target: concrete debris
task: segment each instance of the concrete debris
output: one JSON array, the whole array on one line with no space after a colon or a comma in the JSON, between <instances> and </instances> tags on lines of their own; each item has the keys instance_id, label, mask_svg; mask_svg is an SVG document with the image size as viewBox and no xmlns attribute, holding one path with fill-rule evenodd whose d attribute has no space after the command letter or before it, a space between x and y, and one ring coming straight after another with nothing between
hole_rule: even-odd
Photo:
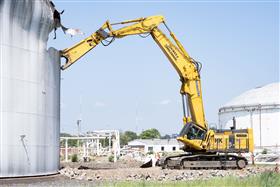
<instances>
[{"instance_id":1,"label":"concrete debris","mask_svg":"<svg viewBox=\"0 0 280 187\"><path fill-rule=\"evenodd\" d=\"M278 154L270 153L272 154L260 154L256 156L255 157L255 162L261 162L272 163L270 162L274 163L278 163L276 162L280 163L280 155Z\"/></svg>"},{"instance_id":2,"label":"concrete debris","mask_svg":"<svg viewBox=\"0 0 280 187\"><path fill-rule=\"evenodd\" d=\"M151 181L179 181L202 180L207 180L213 178L220 178L224 177L233 176L241 179L268 171L279 172L279 165L258 166L254 166L250 165L244 169L240 170L236 169L221 170L213 169L203 170L205 169L197 170L180 170L162 169L159 167L139 168L143 163L134 159L129 156L123 156L115 163L109 162L107 157L96 157L95 160L90 162L62 163L63 168L59 171L62 175L72 179L75 179L83 181L128 181L140 181L144 180Z\"/></svg>"},{"instance_id":3,"label":"concrete debris","mask_svg":"<svg viewBox=\"0 0 280 187\"><path fill-rule=\"evenodd\" d=\"M254 175L268 171L275 171L275 166L264 166L260 167L256 166L249 166L248 168L241 170L183 170L179 170L161 169L160 167L142 168L131 168L99 169L95 169L79 170L76 168L66 167L59 171L61 174L72 179L92 181L139 181L143 180L148 181L179 181L202 180L207 180L216 177L223 177L234 176L241 179L249 176Z\"/></svg>"}]
</instances>

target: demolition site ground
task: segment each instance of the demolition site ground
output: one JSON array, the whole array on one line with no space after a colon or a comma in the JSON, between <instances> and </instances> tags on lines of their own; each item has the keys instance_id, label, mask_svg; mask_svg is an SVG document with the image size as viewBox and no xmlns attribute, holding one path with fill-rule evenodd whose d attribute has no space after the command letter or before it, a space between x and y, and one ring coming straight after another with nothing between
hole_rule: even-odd
<instances>
[{"instance_id":1,"label":"demolition site ground","mask_svg":"<svg viewBox=\"0 0 280 187\"><path fill-rule=\"evenodd\" d=\"M254 166L250 165L241 170L236 169L234 170L217 170L213 169L203 170L181 170L161 169L160 167L140 168L141 162L136 161L129 157L118 159L116 163L109 162L108 159L102 158L89 162L74 162L61 163L61 167L59 174L51 176L27 178L9 179L0 180L0 186L205 186L234 186L238 185L243 186L280 186L280 176L278 166L274 165L269 166L261 165Z\"/></svg>"}]
</instances>

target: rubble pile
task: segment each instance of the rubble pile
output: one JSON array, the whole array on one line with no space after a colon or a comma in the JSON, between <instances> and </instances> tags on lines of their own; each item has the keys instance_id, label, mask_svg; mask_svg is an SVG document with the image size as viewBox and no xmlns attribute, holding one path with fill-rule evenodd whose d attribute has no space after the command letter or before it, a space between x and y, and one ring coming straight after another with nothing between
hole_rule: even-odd
<instances>
[{"instance_id":1,"label":"rubble pile","mask_svg":"<svg viewBox=\"0 0 280 187\"><path fill-rule=\"evenodd\" d=\"M216 177L223 177L234 176L242 179L249 176L254 175L268 171L273 171L275 167L264 167L252 166L242 170L182 170L178 170L162 169L158 167L141 169L143 168L126 168L110 169L112 168L106 169L84 169L72 168L68 166L60 170L61 174L72 179L92 181L138 181L142 180L149 181L179 181L202 180L207 180Z\"/></svg>"}]
</instances>

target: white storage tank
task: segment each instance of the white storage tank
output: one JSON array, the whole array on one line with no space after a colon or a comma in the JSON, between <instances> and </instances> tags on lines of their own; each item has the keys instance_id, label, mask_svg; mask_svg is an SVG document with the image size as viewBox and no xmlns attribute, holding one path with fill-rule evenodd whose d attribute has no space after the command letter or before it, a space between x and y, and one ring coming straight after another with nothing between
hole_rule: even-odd
<instances>
[{"instance_id":1,"label":"white storage tank","mask_svg":"<svg viewBox=\"0 0 280 187\"><path fill-rule=\"evenodd\" d=\"M53 27L53 14L48 0L19 0L15 1L7 0L1 0L0 3L0 100L0 178L5 177L28 176L52 174L57 172L59 168L59 154L60 92L60 60L58 51L52 48L47 50L47 44L48 36Z\"/></svg>"},{"instance_id":2,"label":"white storage tank","mask_svg":"<svg viewBox=\"0 0 280 187\"><path fill-rule=\"evenodd\" d=\"M254 89L247 91L233 99L229 102L219 109L219 123L221 128L230 128L233 124L233 117L235 117L237 129L244 128L253 128L255 148L260 151L266 149L273 151L280 151L280 107L279 83L272 83L267 85L254 88Z\"/></svg>"}]
</instances>

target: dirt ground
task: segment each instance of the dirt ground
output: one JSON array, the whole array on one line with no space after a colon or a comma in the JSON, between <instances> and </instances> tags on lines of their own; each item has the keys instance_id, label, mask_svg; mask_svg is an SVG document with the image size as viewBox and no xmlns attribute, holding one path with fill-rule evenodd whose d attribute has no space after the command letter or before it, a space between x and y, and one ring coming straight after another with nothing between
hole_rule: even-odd
<instances>
[{"instance_id":1,"label":"dirt ground","mask_svg":"<svg viewBox=\"0 0 280 187\"><path fill-rule=\"evenodd\" d=\"M206 180L215 177L219 177L234 176L242 178L261 173L267 171L271 171L275 170L275 166L248 166L244 169L240 170L238 169L216 170L218 169L198 170L181 170L161 169L160 167L144 168L140 168L142 163L136 161L129 157L124 157L119 160L115 163L109 162L107 158L102 159L87 163L62 163L63 168L60 171L61 174L72 179L84 180L91 181L123 181L140 180L163 181L175 181L198 180Z\"/></svg>"},{"instance_id":2,"label":"dirt ground","mask_svg":"<svg viewBox=\"0 0 280 187\"><path fill-rule=\"evenodd\" d=\"M61 162L61 168L67 167L76 168L83 166L84 167L88 167L88 168L93 170L102 169L109 169L128 168L139 168L143 163L133 159L131 157L127 156L119 159L116 163L110 162L109 163L108 157L96 157L93 161L89 162Z\"/></svg>"},{"instance_id":3,"label":"dirt ground","mask_svg":"<svg viewBox=\"0 0 280 187\"><path fill-rule=\"evenodd\" d=\"M140 168L143 163L136 161L129 157L124 157L120 159L115 163L109 162L107 157L102 157L90 162L66 162L61 162L61 168L58 175L56 175L45 177L41 177L10 179L0 180L0 186L72 186L100 186L107 182L112 183L120 181L161 181L159 182L180 181L207 180L216 177L221 177L234 176L241 179L268 171L275 171L275 166L248 166L244 169L240 170L237 169L233 170L230 169L226 170L181 170L161 169L160 167Z\"/></svg>"}]
</instances>

